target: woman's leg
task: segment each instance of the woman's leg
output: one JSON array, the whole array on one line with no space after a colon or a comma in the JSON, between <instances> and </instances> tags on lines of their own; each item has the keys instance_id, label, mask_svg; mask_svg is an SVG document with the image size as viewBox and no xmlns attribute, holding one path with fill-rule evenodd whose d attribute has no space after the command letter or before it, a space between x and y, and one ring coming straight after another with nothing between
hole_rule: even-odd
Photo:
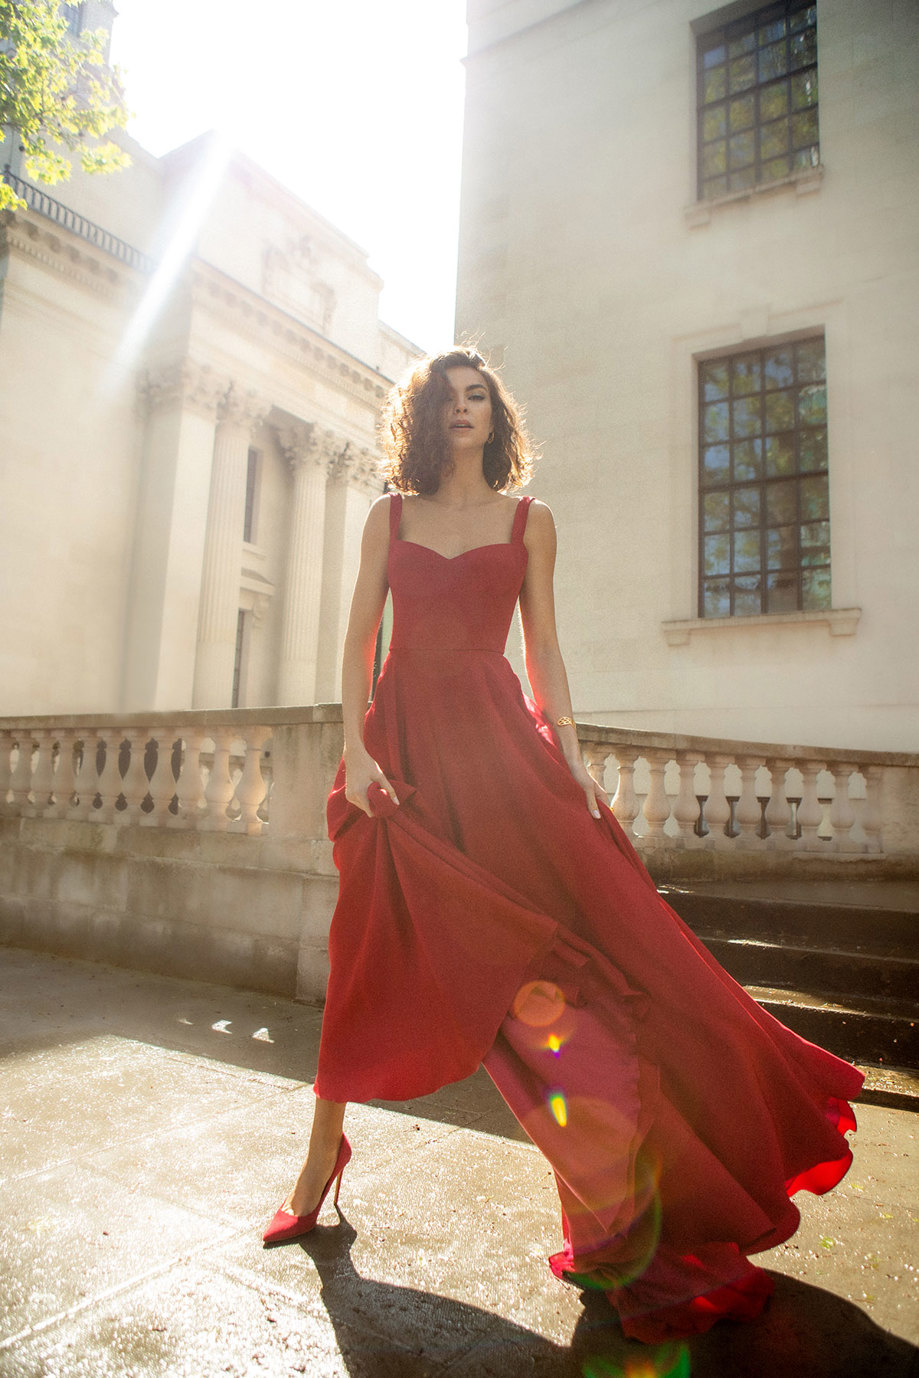
<instances>
[{"instance_id":1,"label":"woman's leg","mask_svg":"<svg viewBox=\"0 0 919 1378\"><path fill-rule=\"evenodd\" d=\"M342 1135L342 1129L346 1103L329 1101L316 1097L307 1158L303 1165L295 1186L284 1206L296 1216L308 1215L316 1206L333 1170Z\"/></svg>"}]
</instances>

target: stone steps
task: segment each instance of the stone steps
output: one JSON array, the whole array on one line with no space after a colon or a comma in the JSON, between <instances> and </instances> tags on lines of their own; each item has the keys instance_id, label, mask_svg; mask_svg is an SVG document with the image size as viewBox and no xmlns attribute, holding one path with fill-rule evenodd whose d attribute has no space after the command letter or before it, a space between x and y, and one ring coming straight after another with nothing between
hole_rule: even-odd
<instances>
[{"instance_id":1,"label":"stone steps","mask_svg":"<svg viewBox=\"0 0 919 1378\"><path fill-rule=\"evenodd\" d=\"M846 903L817 886L798 886L798 894L773 897L766 893L752 894L664 889L660 892L726 968L764 1008L802 1036L859 1065L867 1072L863 1101L919 1110L919 910L900 892L893 903L872 904L861 886L860 902ZM881 900L891 898L879 890Z\"/></svg>"}]
</instances>

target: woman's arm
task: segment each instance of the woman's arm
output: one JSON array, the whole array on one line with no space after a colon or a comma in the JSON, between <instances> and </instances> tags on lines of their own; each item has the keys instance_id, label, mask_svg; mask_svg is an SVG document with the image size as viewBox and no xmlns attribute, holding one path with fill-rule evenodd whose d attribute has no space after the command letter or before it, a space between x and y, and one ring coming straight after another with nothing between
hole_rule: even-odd
<instances>
[{"instance_id":1,"label":"woman's arm","mask_svg":"<svg viewBox=\"0 0 919 1378\"><path fill-rule=\"evenodd\" d=\"M597 795L608 801L607 794L588 773L582 759L576 731L573 725L558 725L558 719L573 716L567 676L558 641L554 602L553 579L556 554L556 531L552 513L545 504L537 501L531 504L524 538L530 555L520 597L526 666L531 688L539 707L554 726L564 755L573 776L583 788L588 808L598 818Z\"/></svg>"},{"instance_id":2,"label":"woman's arm","mask_svg":"<svg viewBox=\"0 0 919 1378\"><path fill-rule=\"evenodd\" d=\"M376 639L388 589L387 570L389 542L389 506L391 499L387 496L377 500L368 514L362 537L360 566L353 594L343 651L342 668L342 698L344 731L345 797L370 815L368 792L371 782L376 781L395 803L399 802L392 787L377 764L365 749L363 738L363 725L370 693Z\"/></svg>"}]
</instances>

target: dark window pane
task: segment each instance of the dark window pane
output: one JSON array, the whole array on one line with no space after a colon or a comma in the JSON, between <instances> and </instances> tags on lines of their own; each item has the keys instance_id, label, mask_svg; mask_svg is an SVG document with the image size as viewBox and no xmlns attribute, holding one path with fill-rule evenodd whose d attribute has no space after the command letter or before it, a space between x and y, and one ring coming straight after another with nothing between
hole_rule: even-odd
<instances>
[{"instance_id":1,"label":"dark window pane","mask_svg":"<svg viewBox=\"0 0 919 1378\"><path fill-rule=\"evenodd\" d=\"M821 381L825 380L825 351L823 339L816 339L799 342L796 347L796 362L798 381L803 383Z\"/></svg>"},{"instance_id":2,"label":"dark window pane","mask_svg":"<svg viewBox=\"0 0 919 1378\"><path fill-rule=\"evenodd\" d=\"M729 89L732 94L748 89L755 84L757 72L755 56L751 54L736 58L731 61L728 68L729 78Z\"/></svg>"},{"instance_id":3,"label":"dark window pane","mask_svg":"<svg viewBox=\"0 0 919 1378\"><path fill-rule=\"evenodd\" d=\"M713 535L705 537L703 545L704 573L708 575L727 573L730 569L730 554L729 535Z\"/></svg>"},{"instance_id":4,"label":"dark window pane","mask_svg":"<svg viewBox=\"0 0 919 1378\"><path fill-rule=\"evenodd\" d=\"M735 170L753 163L755 155L755 132L751 130L740 134L733 135L729 141L729 149L730 167Z\"/></svg>"},{"instance_id":5,"label":"dark window pane","mask_svg":"<svg viewBox=\"0 0 919 1378\"><path fill-rule=\"evenodd\" d=\"M705 480L706 487L728 481L730 468L730 448L726 445L717 445L705 448L703 459Z\"/></svg>"},{"instance_id":6,"label":"dark window pane","mask_svg":"<svg viewBox=\"0 0 919 1378\"><path fill-rule=\"evenodd\" d=\"M761 50L759 54L759 65L758 69L760 82L765 83L775 78L785 75L788 68L786 45L784 40Z\"/></svg>"},{"instance_id":7,"label":"dark window pane","mask_svg":"<svg viewBox=\"0 0 919 1378\"><path fill-rule=\"evenodd\" d=\"M800 485L800 511L802 519L809 522L827 518L829 513L828 490L828 480L826 476L802 479Z\"/></svg>"},{"instance_id":8,"label":"dark window pane","mask_svg":"<svg viewBox=\"0 0 919 1378\"><path fill-rule=\"evenodd\" d=\"M816 32L812 29L808 29L792 35L789 42L790 66L792 70L801 67L815 64L817 59Z\"/></svg>"},{"instance_id":9,"label":"dark window pane","mask_svg":"<svg viewBox=\"0 0 919 1378\"><path fill-rule=\"evenodd\" d=\"M800 432L798 443L799 467L802 472L811 472L815 470L824 470L827 466L827 432L825 428L809 428Z\"/></svg>"},{"instance_id":10,"label":"dark window pane","mask_svg":"<svg viewBox=\"0 0 919 1378\"><path fill-rule=\"evenodd\" d=\"M753 126L755 118L755 101L752 93L731 100L728 105L729 115L729 126L732 133L749 129Z\"/></svg>"},{"instance_id":11,"label":"dark window pane","mask_svg":"<svg viewBox=\"0 0 919 1378\"><path fill-rule=\"evenodd\" d=\"M734 528L758 527L760 522L760 491L758 487L745 487L734 489L733 522Z\"/></svg>"},{"instance_id":12,"label":"dark window pane","mask_svg":"<svg viewBox=\"0 0 919 1378\"><path fill-rule=\"evenodd\" d=\"M776 181L791 174L792 163L788 155L780 158L772 159L762 165L762 181L767 182Z\"/></svg>"},{"instance_id":13,"label":"dark window pane","mask_svg":"<svg viewBox=\"0 0 919 1378\"><path fill-rule=\"evenodd\" d=\"M816 22L816 5L805 6L795 11L789 18L789 27L790 31L794 32L809 26L813 26Z\"/></svg>"},{"instance_id":14,"label":"dark window pane","mask_svg":"<svg viewBox=\"0 0 919 1378\"><path fill-rule=\"evenodd\" d=\"M811 385L801 389L798 398L798 409L799 419L802 425L817 425L824 424L826 420L826 392L825 385Z\"/></svg>"},{"instance_id":15,"label":"dark window pane","mask_svg":"<svg viewBox=\"0 0 919 1378\"><path fill-rule=\"evenodd\" d=\"M797 521L797 483L793 481L783 481L769 484L766 489L767 522L770 527Z\"/></svg>"},{"instance_id":16,"label":"dark window pane","mask_svg":"<svg viewBox=\"0 0 919 1378\"><path fill-rule=\"evenodd\" d=\"M819 147L813 144L810 148L796 150L793 155L792 159L794 168L799 169L815 167L819 165Z\"/></svg>"},{"instance_id":17,"label":"dark window pane","mask_svg":"<svg viewBox=\"0 0 919 1378\"><path fill-rule=\"evenodd\" d=\"M786 115L788 111L788 100L789 94L788 83L783 81L775 83L761 90L759 98L760 104L760 120L764 123Z\"/></svg>"},{"instance_id":18,"label":"dark window pane","mask_svg":"<svg viewBox=\"0 0 919 1378\"><path fill-rule=\"evenodd\" d=\"M726 67L720 66L705 73L703 79L703 88L702 92L703 104L707 104L724 98L726 94Z\"/></svg>"},{"instance_id":19,"label":"dark window pane","mask_svg":"<svg viewBox=\"0 0 919 1378\"><path fill-rule=\"evenodd\" d=\"M793 110L801 110L816 107L818 98L818 89L817 72L814 70L797 74L791 78L791 102Z\"/></svg>"},{"instance_id":20,"label":"dark window pane","mask_svg":"<svg viewBox=\"0 0 919 1378\"><path fill-rule=\"evenodd\" d=\"M752 577L747 576L734 579L734 613L739 616L760 614L762 610L762 582L759 576Z\"/></svg>"},{"instance_id":21,"label":"dark window pane","mask_svg":"<svg viewBox=\"0 0 919 1378\"><path fill-rule=\"evenodd\" d=\"M773 122L762 127L759 132L760 156L763 161L787 153L789 146L789 128L788 121L783 119Z\"/></svg>"},{"instance_id":22,"label":"dark window pane","mask_svg":"<svg viewBox=\"0 0 919 1378\"><path fill-rule=\"evenodd\" d=\"M818 521L802 524L800 528L801 557L803 565L817 565L829 563L829 521Z\"/></svg>"},{"instance_id":23,"label":"dark window pane","mask_svg":"<svg viewBox=\"0 0 919 1378\"><path fill-rule=\"evenodd\" d=\"M704 438L706 442L710 442L727 439L729 434L729 416L727 403L715 403L706 406L704 410Z\"/></svg>"},{"instance_id":24,"label":"dark window pane","mask_svg":"<svg viewBox=\"0 0 919 1378\"><path fill-rule=\"evenodd\" d=\"M806 570L802 572L802 605L805 610L825 608L829 607L831 598L830 573L828 568Z\"/></svg>"},{"instance_id":25,"label":"dark window pane","mask_svg":"<svg viewBox=\"0 0 919 1378\"><path fill-rule=\"evenodd\" d=\"M759 570L761 564L760 537L759 530L734 532L733 541L733 566L735 573Z\"/></svg>"},{"instance_id":26,"label":"dark window pane","mask_svg":"<svg viewBox=\"0 0 919 1378\"><path fill-rule=\"evenodd\" d=\"M703 513L704 529L707 533L728 529L730 521L730 506L729 493L725 491L717 491L706 493L703 500Z\"/></svg>"},{"instance_id":27,"label":"dark window pane","mask_svg":"<svg viewBox=\"0 0 919 1378\"><path fill-rule=\"evenodd\" d=\"M728 45L728 54L729 58L735 58L754 51L756 44L755 32L751 31L732 38Z\"/></svg>"},{"instance_id":28,"label":"dark window pane","mask_svg":"<svg viewBox=\"0 0 919 1378\"><path fill-rule=\"evenodd\" d=\"M723 174L726 168L727 144L723 139L704 146L702 157L702 166L703 174L706 178Z\"/></svg>"},{"instance_id":29,"label":"dark window pane","mask_svg":"<svg viewBox=\"0 0 919 1378\"><path fill-rule=\"evenodd\" d=\"M802 148L817 143L818 139L818 118L816 108L799 112L792 117L792 141L795 148Z\"/></svg>"},{"instance_id":30,"label":"dark window pane","mask_svg":"<svg viewBox=\"0 0 919 1378\"><path fill-rule=\"evenodd\" d=\"M733 447L734 453L733 475L734 481L742 481L761 477L762 471L762 441L757 438L737 441Z\"/></svg>"},{"instance_id":31,"label":"dark window pane","mask_svg":"<svg viewBox=\"0 0 919 1378\"><path fill-rule=\"evenodd\" d=\"M795 458L794 439L792 435L768 436L765 442L765 462L766 476L771 477L795 473Z\"/></svg>"},{"instance_id":32,"label":"dark window pane","mask_svg":"<svg viewBox=\"0 0 919 1378\"><path fill-rule=\"evenodd\" d=\"M730 367L729 362L722 360L717 360L700 364L700 375L703 387L703 395L706 402L711 402L728 395L729 389Z\"/></svg>"},{"instance_id":33,"label":"dark window pane","mask_svg":"<svg viewBox=\"0 0 919 1378\"><path fill-rule=\"evenodd\" d=\"M732 191L739 191L749 189L755 185L755 170L752 165L741 170L730 172L728 179L729 189Z\"/></svg>"},{"instance_id":34,"label":"dark window pane","mask_svg":"<svg viewBox=\"0 0 919 1378\"><path fill-rule=\"evenodd\" d=\"M727 179L724 175L706 180L703 184L703 196L706 198L713 198L725 195L728 190Z\"/></svg>"},{"instance_id":35,"label":"dark window pane","mask_svg":"<svg viewBox=\"0 0 919 1378\"><path fill-rule=\"evenodd\" d=\"M731 403L732 412L733 432L735 437L742 437L756 435L761 431L761 398L758 395L742 398Z\"/></svg>"},{"instance_id":36,"label":"dark window pane","mask_svg":"<svg viewBox=\"0 0 919 1378\"><path fill-rule=\"evenodd\" d=\"M726 578L704 580L703 591L703 616L708 617L726 617L730 615L730 581Z\"/></svg>"},{"instance_id":37,"label":"dark window pane","mask_svg":"<svg viewBox=\"0 0 919 1378\"><path fill-rule=\"evenodd\" d=\"M785 19L778 19L759 28L758 35L758 41L761 46L770 44L780 39L784 38L786 30Z\"/></svg>"},{"instance_id":38,"label":"dark window pane","mask_svg":"<svg viewBox=\"0 0 919 1378\"><path fill-rule=\"evenodd\" d=\"M795 395L792 390L768 392L765 397L765 431L773 433L793 428L795 423Z\"/></svg>"},{"instance_id":39,"label":"dark window pane","mask_svg":"<svg viewBox=\"0 0 919 1378\"><path fill-rule=\"evenodd\" d=\"M726 130L726 108L724 104L718 104L706 110L702 118L702 138L706 142L725 136Z\"/></svg>"},{"instance_id":40,"label":"dark window pane","mask_svg":"<svg viewBox=\"0 0 919 1378\"><path fill-rule=\"evenodd\" d=\"M732 394L736 397L760 391L761 385L761 368L759 353L736 356L732 362L731 373Z\"/></svg>"},{"instance_id":41,"label":"dark window pane","mask_svg":"<svg viewBox=\"0 0 919 1378\"><path fill-rule=\"evenodd\" d=\"M703 67L707 69L725 61L726 57L726 49L723 42L719 42L714 46L703 51L701 57Z\"/></svg>"},{"instance_id":42,"label":"dark window pane","mask_svg":"<svg viewBox=\"0 0 919 1378\"><path fill-rule=\"evenodd\" d=\"M796 611L798 607L798 577L796 573L786 572L779 574L774 573L767 576L766 612L773 613L791 611Z\"/></svg>"},{"instance_id":43,"label":"dark window pane","mask_svg":"<svg viewBox=\"0 0 919 1378\"><path fill-rule=\"evenodd\" d=\"M769 390L786 387L794 382L794 357L792 347L767 350L764 355L764 366L765 388Z\"/></svg>"},{"instance_id":44,"label":"dark window pane","mask_svg":"<svg viewBox=\"0 0 919 1378\"><path fill-rule=\"evenodd\" d=\"M767 549L767 565L769 569L796 569L799 562L797 535L797 525L786 526L768 529L766 533Z\"/></svg>"}]
</instances>

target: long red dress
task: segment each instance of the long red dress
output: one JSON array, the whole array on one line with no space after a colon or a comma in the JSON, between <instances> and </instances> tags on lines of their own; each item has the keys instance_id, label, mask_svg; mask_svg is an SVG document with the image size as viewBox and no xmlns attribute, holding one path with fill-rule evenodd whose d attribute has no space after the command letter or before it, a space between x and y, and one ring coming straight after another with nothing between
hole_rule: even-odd
<instances>
[{"instance_id":1,"label":"long red dress","mask_svg":"<svg viewBox=\"0 0 919 1378\"><path fill-rule=\"evenodd\" d=\"M451 559L398 535L402 499L390 499L389 579L395 612L391 646L365 724L365 745L396 789L398 808L374 785L371 818L346 802L341 768L327 806L341 888L328 942L331 965L315 1092L329 1100L410 1099L467 1076L483 1062L511 1108L556 1170L565 1246L549 1263L558 1276L606 1290L628 1336L651 1341L704 1329L721 1316L753 1317L771 1290L771 1280L746 1258L793 1235L800 1219L789 1195L802 1188L825 1193L844 1176L852 1157L844 1133L856 1126L847 1100L860 1092L862 1072L790 1031L752 1001L665 903L608 808L592 818L549 725L525 696L503 652L528 559L523 538L530 498L519 500L510 543L484 545Z\"/></svg>"}]
</instances>

